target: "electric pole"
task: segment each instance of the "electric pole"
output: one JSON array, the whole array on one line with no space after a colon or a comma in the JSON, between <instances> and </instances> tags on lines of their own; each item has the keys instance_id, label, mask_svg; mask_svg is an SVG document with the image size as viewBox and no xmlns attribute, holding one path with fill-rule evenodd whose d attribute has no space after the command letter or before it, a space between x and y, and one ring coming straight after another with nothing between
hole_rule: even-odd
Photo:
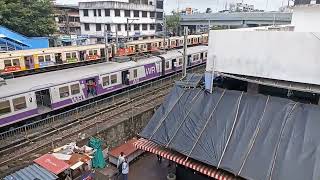
<instances>
[{"instance_id":1,"label":"electric pole","mask_svg":"<svg viewBox=\"0 0 320 180\"><path fill-rule=\"evenodd\" d=\"M187 73L187 66L188 62L186 61L188 61L187 52L187 48L188 32L188 28L186 25L184 28L184 40L183 55L183 65L182 76L183 76L182 78L186 77Z\"/></svg>"},{"instance_id":2,"label":"electric pole","mask_svg":"<svg viewBox=\"0 0 320 180\"><path fill-rule=\"evenodd\" d=\"M104 24L104 30L105 44L105 54L106 60L108 63L109 59L108 44L108 35L107 31L106 24Z\"/></svg>"},{"instance_id":3,"label":"electric pole","mask_svg":"<svg viewBox=\"0 0 320 180\"><path fill-rule=\"evenodd\" d=\"M163 19L163 30L164 34L163 37L163 42L164 50L166 50L166 41L167 29L166 24L167 26L166 21L166 17L164 12ZM169 47L169 44L168 45Z\"/></svg>"}]
</instances>

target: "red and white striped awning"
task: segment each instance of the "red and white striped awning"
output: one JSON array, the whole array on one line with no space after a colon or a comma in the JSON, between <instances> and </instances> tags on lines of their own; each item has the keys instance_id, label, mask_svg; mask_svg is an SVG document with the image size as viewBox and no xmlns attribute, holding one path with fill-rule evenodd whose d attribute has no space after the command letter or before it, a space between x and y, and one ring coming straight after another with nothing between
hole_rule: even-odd
<instances>
[{"instance_id":1,"label":"red and white striped awning","mask_svg":"<svg viewBox=\"0 0 320 180\"><path fill-rule=\"evenodd\" d=\"M187 160L186 156L173 152L145 139L139 139L138 141L133 144L137 147L136 148L156 154L161 156L166 159L170 160L182 165L199 172L213 178L220 180L233 180L240 179L225 171L214 168L215 167L208 166L199 162L193 160L189 158Z\"/></svg>"}]
</instances>

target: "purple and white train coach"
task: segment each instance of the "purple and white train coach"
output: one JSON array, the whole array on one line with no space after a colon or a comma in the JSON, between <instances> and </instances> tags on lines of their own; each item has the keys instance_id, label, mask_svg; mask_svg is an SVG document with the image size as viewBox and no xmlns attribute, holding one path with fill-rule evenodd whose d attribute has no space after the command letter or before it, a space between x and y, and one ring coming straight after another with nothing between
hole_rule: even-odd
<instances>
[{"instance_id":1,"label":"purple and white train coach","mask_svg":"<svg viewBox=\"0 0 320 180\"><path fill-rule=\"evenodd\" d=\"M0 127L2 127L59 109L63 108L94 97L107 94L118 90L163 76L178 71L182 69L182 53L178 50L174 50L162 55L143 59L137 61L121 62L123 63L113 62L98 64L39 74L22 77L6 80L4 85L0 85ZM188 66L193 66L204 63L207 57L207 46L198 46L188 48Z\"/></svg>"}]
</instances>

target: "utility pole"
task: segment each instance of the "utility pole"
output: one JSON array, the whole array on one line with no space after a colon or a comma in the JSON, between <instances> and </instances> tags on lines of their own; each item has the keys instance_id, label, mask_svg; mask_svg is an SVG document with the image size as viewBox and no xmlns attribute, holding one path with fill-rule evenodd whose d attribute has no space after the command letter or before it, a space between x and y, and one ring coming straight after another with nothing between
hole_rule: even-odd
<instances>
[{"instance_id":1,"label":"utility pole","mask_svg":"<svg viewBox=\"0 0 320 180\"><path fill-rule=\"evenodd\" d=\"M187 73L187 66L188 62L186 61L188 61L187 52L187 48L188 32L188 28L186 25L184 28L184 40L183 55L183 65L182 76L183 76L182 78L186 77Z\"/></svg>"},{"instance_id":2,"label":"utility pole","mask_svg":"<svg viewBox=\"0 0 320 180\"><path fill-rule=\"evenodd\" d=\"M164 13L163 18L163 31L164 33L163 38L163 42L164 50L166 50L166 39L167 29L166 25L167 27L166 21L166 17L164 12L163 15ZM169 43L168 46L169 48Z\"/></svg>"},{"instance_id":3,"label":"utility pole","mask_svg":"<svg viewBox=\"0 0 320 180\"><path fill-rule=\"evenodd\" d=\"M104 24L104 30L105 44L105 54L106 60L108 63L109 59L108 44L108 36L106 24Z\"/></svg>"},{"instance_id":4,"label":"utility pole","mask_svg":"<svg viewBox=\"0 0 320 180\"><path fill-rule=\"evenodd\" d=\"M117 25L115 30L117 31L115 31L116 35L116 46L115 50L117 53L117 50L119 46L118 32L118 25Z\"/></svg>"},{"instance_id":5,"label":"utility pole","mask_svg":"<svg viewBox=\"0 0 320 180\"><path fill-rule=\"evenodd\" d=\"M140 20L136 18L127 18L127 41L129 41L129 32L131 28L128 28L132 26L130 25L136 20ZM133 20L130 22L128 21Z\"/></svg>"}]
</instances>

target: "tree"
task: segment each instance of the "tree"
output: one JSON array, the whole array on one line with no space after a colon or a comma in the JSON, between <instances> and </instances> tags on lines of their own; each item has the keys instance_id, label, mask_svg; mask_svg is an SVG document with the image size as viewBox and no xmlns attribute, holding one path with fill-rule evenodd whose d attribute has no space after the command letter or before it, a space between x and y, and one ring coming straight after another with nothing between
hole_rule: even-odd
<instances>
[{"instance_id":1,"label":"tree","mask_svg":"<svg viewBox=\"0 0 320 180\"><path fill-rule=\"evenodd\" d=\"M53 6L51 0L0 0L0 25L1 25L27 36L46 36L50 35L54 33L56 29L53 14Z\"/></svg>"},{"instance_id":2,"label":"tree","mask_svg":"<svg viewBox=\"0 0 320 180\"><path fill-rule=\"evenodd\" d=\"M180 15L178 13L172 12L172 15L166 17L166 21L167 31L171 32L175 35L179 33L178 32L180 25Z\"/></svg>"}]
</instances>

